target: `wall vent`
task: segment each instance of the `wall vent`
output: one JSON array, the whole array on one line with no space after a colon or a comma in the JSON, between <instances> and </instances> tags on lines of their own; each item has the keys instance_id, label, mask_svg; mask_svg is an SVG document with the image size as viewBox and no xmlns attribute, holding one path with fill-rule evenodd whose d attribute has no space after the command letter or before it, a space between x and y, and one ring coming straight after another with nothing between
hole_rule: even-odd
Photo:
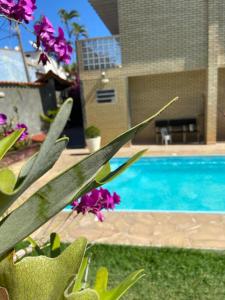
<instances>
[{"instance_id":1,"label":"wall vent","mask_svg":"<svg viewBox=\"0 0 225 300\"><path fill-rule=\"evenodd\" d=\"M115 102L115 90L113 89L109 89L107 90L97 90L96 93L96 101L99 103L111 103Z\"/></svg>"}]
</instances>

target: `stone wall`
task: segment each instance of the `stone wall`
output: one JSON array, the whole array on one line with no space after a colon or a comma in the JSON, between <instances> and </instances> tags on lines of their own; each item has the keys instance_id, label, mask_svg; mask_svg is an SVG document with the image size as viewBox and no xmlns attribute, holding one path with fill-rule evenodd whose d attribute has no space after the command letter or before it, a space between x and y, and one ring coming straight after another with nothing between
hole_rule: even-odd
<instances>
[{"instance_id":1,"label":"stone wall","mask_svg":"<svg viewBox=\"0 0 225 300\"><path fill-rule=\"evenodd\" d=\"M29 132L32 134L40 132L42 127L42 123L40 119L40 114L44 112L43 105L43 101L44 103L45 110L55 107L55 96L54 91L49 85L43 86L36 85L28 84L30 85L0 83L0 92L3 92L5 94L5 98L0 98L0 112L6 114L10 118L15 116L15 109L17 109L19 119L16 121L27 124L29 128Z\"/></svg>"}]
</instances>

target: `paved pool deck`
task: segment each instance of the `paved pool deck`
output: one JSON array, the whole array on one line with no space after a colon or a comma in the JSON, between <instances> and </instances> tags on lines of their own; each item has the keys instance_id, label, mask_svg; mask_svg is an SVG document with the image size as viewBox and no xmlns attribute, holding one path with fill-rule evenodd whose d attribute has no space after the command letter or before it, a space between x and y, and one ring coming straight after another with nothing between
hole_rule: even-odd
<instances>
[{"instance_id":1,"label":"paved pool deck","mask_svg":"<svg viewBox=\"0 0 225 300\"><path fill-rule=\"evenodd\" d=\"M77 237L81 235L87 237L90 242L95 243L104 243L123 244L153 246L167 246L191 248L216 249L225 249L225 214L211 214L175 213L167 212L163 213L149 212L105 212L105 220L103 223L97 222L92 215L74 218L73 216L65 222L68 216L68 212L61 212L45 225L32 235L37 239L43 241L47 238L49 233L55 230L59 231L63 241L72 241ZM163 146L149 145L126 147L122 148L117 155L119 157L128 157L143 149L148 149L145 156L213 155L225 155L225 143L219 143L215 145L173 145ZM26 200L28 196L32 194L44 184L44 183L83 158L88 154L88 149L78 149L74 150L65 150L54 167L34 184L19 199L20 204ZM12 169L17 173L21 167L22 162L12 165Z\"/></svg>"}]
</instances>

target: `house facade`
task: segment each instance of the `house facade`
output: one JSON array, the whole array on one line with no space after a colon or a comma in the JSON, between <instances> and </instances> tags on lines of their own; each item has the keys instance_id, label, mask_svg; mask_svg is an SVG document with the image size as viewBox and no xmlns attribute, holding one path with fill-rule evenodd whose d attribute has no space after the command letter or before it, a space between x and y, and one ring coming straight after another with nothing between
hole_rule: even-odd
<instances>
[{"instance_id":1,"label":"house facade","mask_svg":"<svg viewBox=\"0 0 225 300\"><path fill-rule=\"evenodd\" d=\"M225 140L225 0L220 0L150 0L88 0L113 35L111 37L83 40L79 42L78 47L80 72L83 88L83 96L85 103L86 125L94 124L101 129L104 142L108 142L112 138L151 115L177 95L181 99L161 115L159 119L170 119L195 118L198 123L201 141L210 144ZM136 137L133 143L155 144L155 124L153 123Z\"/></svg>"}]
</instances>

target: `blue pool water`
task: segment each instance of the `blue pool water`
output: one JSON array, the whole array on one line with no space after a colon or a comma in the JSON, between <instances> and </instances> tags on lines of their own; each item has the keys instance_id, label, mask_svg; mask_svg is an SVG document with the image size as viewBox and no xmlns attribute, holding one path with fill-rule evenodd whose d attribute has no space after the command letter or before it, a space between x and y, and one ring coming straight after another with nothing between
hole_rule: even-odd
<instances>
[{"instance_id":1,"label":"blue pool water","mask_svg":"<svg viewBox=\"0 0 225 300\"><path fill-rule=\"evenodd\" d=\"M154 158L142 158L128 169L121 175L111 182L105 185L111 192L116 191L121 197L121 203L117 210L154 211L211 212L225 212L225 157L217 156L219 157L176 157ZM111 166L114 170L128 159L122 158L116 158L111 160Z\"/></svg>"}]
</instances>

